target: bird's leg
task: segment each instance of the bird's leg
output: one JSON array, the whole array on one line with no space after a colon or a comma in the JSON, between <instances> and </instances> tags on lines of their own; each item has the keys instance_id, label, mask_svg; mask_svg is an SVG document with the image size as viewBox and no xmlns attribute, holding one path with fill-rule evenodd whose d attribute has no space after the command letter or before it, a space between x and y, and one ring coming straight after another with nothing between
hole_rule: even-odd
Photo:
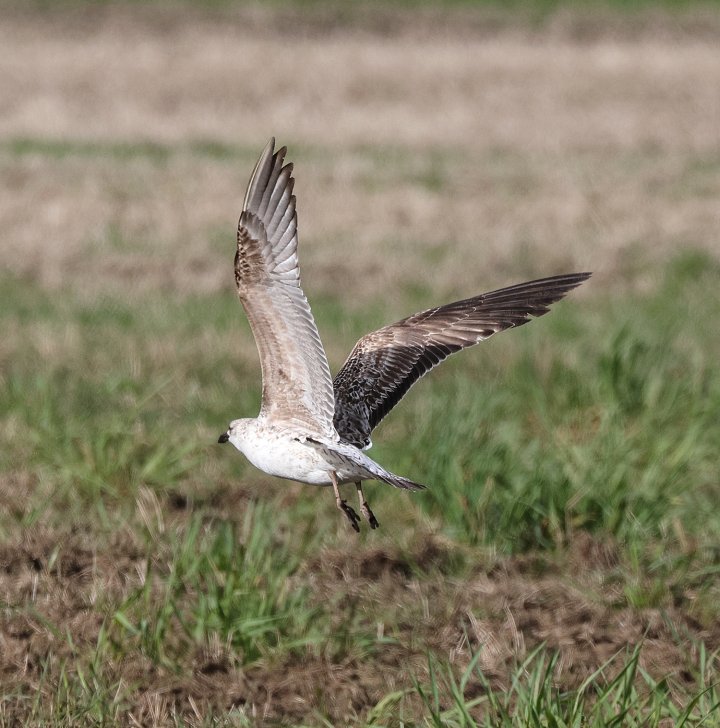
<instances>
[{"instance_id":1,"label":"bird's leg","mask_svg":"<svg viewBox=\"0 0 720 728\"><path fill-rule=\"evenodd\" d=\"M352 527L356 532L360 531L359 525L360 519L359 517L352 507L348 505L346 501L341 499L338 487L337 479L335 471L330 471L330 475L336 499L336 505L346 516L350 522Z\"/></svg>"},{"instance_id":2,"label":"bird's leg","mask_svg":"<svg viewBox=\"0 0 720 728\"><path fill-rule=\"evenodd\" d=\"M380 525L368 504L363 493L361 480L355 483L359 499L361 512L368 522L372 529L376 529Z\"/></svg>"}]
</instances>

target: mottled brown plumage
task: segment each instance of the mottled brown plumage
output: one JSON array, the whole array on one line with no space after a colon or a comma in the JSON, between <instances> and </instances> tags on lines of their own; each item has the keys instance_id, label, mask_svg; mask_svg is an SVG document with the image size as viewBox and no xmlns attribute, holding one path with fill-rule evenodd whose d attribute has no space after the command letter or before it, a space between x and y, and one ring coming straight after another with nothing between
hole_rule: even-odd
<instances>
[{"instance_id":1,"label":"mottled brown plumage","mask_svg":"<svg viewBox=\"0 0 720 728\"><path fill-rule=\"evenodd\" d=\"M370 433L399 401L416 381L451 354L478 343L503 330L521 325L548 312L550 305L589 278L589 272L546 278L508 287L418 313L366 335L358 341L334 381L335 407L334 424L342 440L363 448L370 446Z\"/></svg>"}]
</instances>

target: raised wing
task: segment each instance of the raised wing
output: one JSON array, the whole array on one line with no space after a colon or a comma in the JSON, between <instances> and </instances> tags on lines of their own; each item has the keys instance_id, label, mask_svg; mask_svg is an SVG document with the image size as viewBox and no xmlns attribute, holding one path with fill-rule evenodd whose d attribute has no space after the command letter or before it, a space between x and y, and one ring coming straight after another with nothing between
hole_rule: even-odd
<instances>
[{"instance_id":1,"label":"raised wing","mask_svg":"<svg viewBox=\"0 0 720 728\"><path fill-rule=\"evenodd\" d=\"M263 385L261 415L278 422L330 438L335 436L333 424L334 398L331 377L326 356L309 305L300 285L297 249L297 228L296 201L293 191L292 164L283 165L286 147L274 152L274 139L270 140L257 163L250 179L238 227L235 276L239 298L247 314L260 356Z\"/></svg>"},{"instance_id":2,"label":"raised wing","mask_svg":"<svg viewBox=\"0 0 720 728\"><path fill-rule=\"evenodd\" d=\"M591 273L577 273L546 278L512 286L421 312L368 334L359 340L334 380L335 400L335 426L342 440L360 447L370 446L370 433L402 398L416 381L451 354L478 343L503 330L523 325L531 319L547 313L551 305L590 277Z\"/></svg>"}]
</instances>

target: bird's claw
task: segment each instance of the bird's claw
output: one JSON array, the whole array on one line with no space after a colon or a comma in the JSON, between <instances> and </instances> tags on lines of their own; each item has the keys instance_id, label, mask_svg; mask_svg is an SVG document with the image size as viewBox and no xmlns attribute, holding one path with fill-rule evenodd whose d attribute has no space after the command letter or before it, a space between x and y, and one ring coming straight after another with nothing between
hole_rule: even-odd
<instances>
[{"instance_id":1,"label":"bird's claw","mask_svg":"<svg viewBox=\"0 0 720 728\"><path fill-rule=\"evenodd\" d=\"M353 508L344 500L339 500L337 504L339 509L343 511L350 522L351 525L354 530L359 533L360 529L359 526L360 518Z\"/></svg>"},{"instance_id":2,"label":"bird's claw","mask_svg":"<svg viewBox=\"0 0 720 728\"><path fill-rule=\"evenodd\" d=\"M371 529L375 529L379 527L379 523L376 518L374 514L367 503L368 502L364 502L361 506L361 511L363 515L370 525Z\"/></svg>"}]
</instances>

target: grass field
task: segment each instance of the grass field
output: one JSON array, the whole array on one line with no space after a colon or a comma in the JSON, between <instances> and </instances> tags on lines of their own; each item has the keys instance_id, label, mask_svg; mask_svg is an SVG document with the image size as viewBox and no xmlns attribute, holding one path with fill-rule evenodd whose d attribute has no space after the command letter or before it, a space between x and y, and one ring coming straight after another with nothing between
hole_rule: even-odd
<instances>
[{"instance_id":1,"label":"grass field","mask_svg":"<svg viewBox=\"0 0 720 728\"><path fill-rule=\"evenodd\" d=\"M544 3L543 18L470 3L394 7L384 16L393 34L366 12L350 17L326 3L310 4L300 20L296 6L87 5L9 5L0 34L0 212L4 261L0 282L0 726L252 726L720 726L720 474L720 207L720 70L716 51L720 28L713 6L575 9ZM592 269L595 276L545 317L452 359L420 383L375 433L372 455L387 468L430 485L428 492L409 494L371 483L365 488L382 528L355 535L340 516L328 491L268 478L215 440L232 418L256 414L261 390L256 350L233 289L234 230L251 165L272 133L296 163L303 280L334 370L364 332L424 307L542 275Z\"/></svg>"}]
</instances>

